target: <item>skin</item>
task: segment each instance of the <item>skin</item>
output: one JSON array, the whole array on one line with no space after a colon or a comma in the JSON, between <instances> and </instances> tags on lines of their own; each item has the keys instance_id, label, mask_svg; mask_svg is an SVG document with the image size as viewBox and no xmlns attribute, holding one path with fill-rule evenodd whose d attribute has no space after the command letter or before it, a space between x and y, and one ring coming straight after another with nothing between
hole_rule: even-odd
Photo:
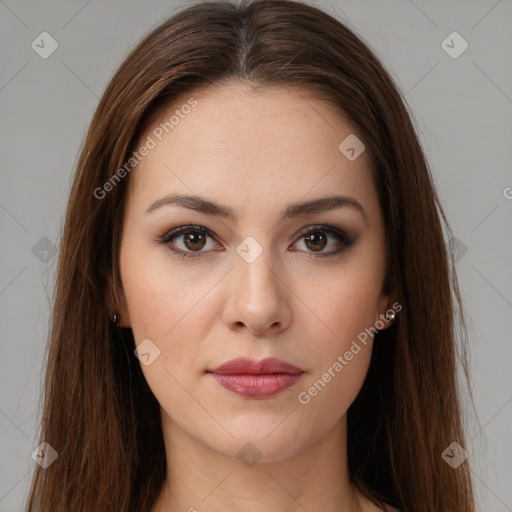
<instances>
[{"instance_id":1,"label":"skin","mask_svg":"<svg viewBox=\"0 0 512 512\"><path fill-rule=\"evenodd\" d=\"M298 393L307 391L367 327L374 326L396 299L383 291L385 264L385 235L383 219L366 152L351 162L337 149L340 142L358 130L330 106L295 88L275 88L257 94L246 84L232 83L177 98L141 138L141 143L192 96L199 103L154 147L131 174L120 249L121 293L116 309L125 315L120 325L132 328L137 345L149 338L161 353L149 366L140 364L149 385L160 404L168 470L167 482L152 512L241 510L245 512L363 511L378 509L350 485L346 451L346 412L362 386L370 362L372 339L358 353L307 405L298 402ZM273 355L306 371L295 386L267 399L243 397L221 387L206 371L240 355L259 360ZM233 209L240 217L233 221L170 204L145 213L151 203L171 193L195 194ZM349 206L283 220L280 213L288 204L342 193L359 201L366 215ZM165 245L157 238L176 226L203 225L211 231L197 258L182 258L171 252L171 246L193 254L198 238L187 244L183 234ZM298 231L324 223L341 229L356 241L348 248L324 231L328 244L308 246ZM259 257L249 264L235 250L250 235L263 250ZM236 454L249 441L263 456L251 468L243 464ZM342 251L329 257L315 259L315 254L332 252L341 247Z\"/></svg>"}]
</instances>

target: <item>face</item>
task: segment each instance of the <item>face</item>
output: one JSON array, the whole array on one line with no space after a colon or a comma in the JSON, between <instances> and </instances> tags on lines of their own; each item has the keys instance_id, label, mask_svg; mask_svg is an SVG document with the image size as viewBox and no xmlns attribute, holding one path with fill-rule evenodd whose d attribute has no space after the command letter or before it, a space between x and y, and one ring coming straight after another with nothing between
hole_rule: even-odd
<instances>
[{"instance_id":1,"label":"face","mask_svg":"<svg viewBox=\"0 0 512 512\"><path fill-rule=\"evenodd\" d=\"M141 369L161 407L164 430L192 439L213 450L233 457L250 440L269 462L295 455L344 422L346 412L362 386L371 359L372 339L367 330L378 322L381 329L390 325L381 319L392 303L382 289L385 276L385 235L382 215L366 152L354 159L359 147L351 140L356 152L339 145L349 136L358 136L355 127L331 107L296 89L278 88L258 94L242 84L231 84L181 97L151 125L139 142L151 148L131 173L120 250L122 293L120 309L126 316L122 325L131 327L141 355ZM249 375L246 367L233 370L237 375L223 376L209 371L239 356L257 361L275 357L300 369L294 376L285 368L252 368L259 376ZM178 195L193 196L197 199L171 200Z\"/></svg>"}]
</instances>

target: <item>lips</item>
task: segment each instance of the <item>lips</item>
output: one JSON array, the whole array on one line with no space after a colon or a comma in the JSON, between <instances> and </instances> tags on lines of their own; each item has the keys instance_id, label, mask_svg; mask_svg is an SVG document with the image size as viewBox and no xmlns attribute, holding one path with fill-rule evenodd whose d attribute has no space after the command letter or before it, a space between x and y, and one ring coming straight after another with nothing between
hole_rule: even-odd
<instances>
[{"instance_id":1,"label":"lips","mask_svg":"<svg viewBox=\"0 0 512 512\"><path fill-rule=\"evenodd\" d=\"M223 375L248 374L256 375L267 374L284 374L297 375L305 371L291 364L276 358L266 358L260 361L256 361L248 358L236 358L208 371L212 373Z\"/></svg>"},{"instance_id":2,"label":"lips","mask_svg":"<svg viewBox=\"0 0 512 512\"><path fill-rule=\"evenodd\" d=\"M305 371L291 364L276 358L267 358L260 361L256 361L248 358L238 358L229 361L217 367L207 371L216 381L226 389L240 395L255 398L266 398L277 394L294 385L301 377Z\"/></svg>"}]
</instances>

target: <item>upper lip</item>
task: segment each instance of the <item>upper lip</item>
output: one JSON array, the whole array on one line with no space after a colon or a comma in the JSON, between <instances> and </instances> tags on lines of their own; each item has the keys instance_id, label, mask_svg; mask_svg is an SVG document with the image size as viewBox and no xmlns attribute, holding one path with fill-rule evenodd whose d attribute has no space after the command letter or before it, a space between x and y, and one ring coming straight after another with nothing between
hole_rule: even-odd
<instances>
[{"instance_id":1,"label":"upper lip","mask_svg":"<svg viewBox=\"0 0 512 512\"><path fill-rule=\"evenodd\" d=\"M230 360L215 368L207 370L209 373L213 373L225 375L248 374L286 374L295 375L303 373L304 370L282 360L272 357L258 361L244 357L243 357Z\"/></svg>"}]
</instances>

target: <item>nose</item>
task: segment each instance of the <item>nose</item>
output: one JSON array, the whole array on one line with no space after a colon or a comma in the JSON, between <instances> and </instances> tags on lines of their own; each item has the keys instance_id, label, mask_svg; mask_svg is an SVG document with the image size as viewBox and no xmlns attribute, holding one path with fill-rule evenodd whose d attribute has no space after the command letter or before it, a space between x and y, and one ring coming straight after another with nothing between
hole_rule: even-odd
<instances>
[{"instance_id":1,"label":"nose","mask_svg":"<svg viewBox=\"0 0 512 512\"><path fill-rule=\"evenodd\" d=\"M286 329L291 324L292 312L289 301L291 294L290 288L284 283L283 272L273 271L270 251L264 251L255 261L248 263L236 254L234 258L234 270L230 272L228 296L222 319L229 328L239 331L245 328L253 335L274 335Z\"/></svg>"}]
</instances>

